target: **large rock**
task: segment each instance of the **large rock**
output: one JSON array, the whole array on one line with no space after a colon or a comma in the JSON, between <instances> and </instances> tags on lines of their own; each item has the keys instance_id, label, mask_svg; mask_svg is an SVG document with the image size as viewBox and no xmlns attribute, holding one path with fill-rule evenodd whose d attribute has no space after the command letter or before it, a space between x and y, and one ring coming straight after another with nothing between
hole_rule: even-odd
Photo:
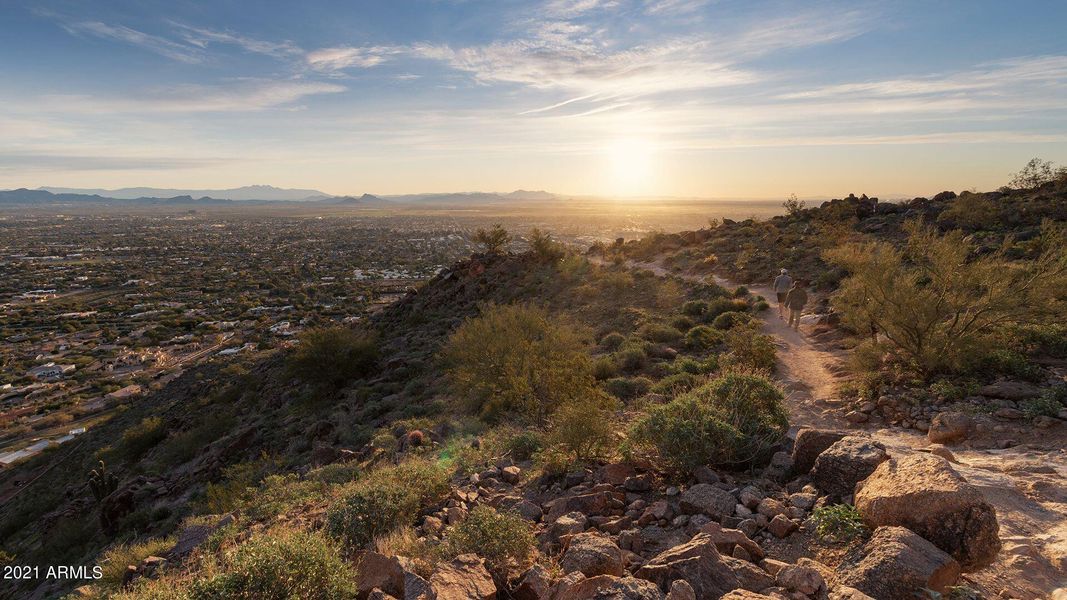
<instances>
[{"instance_id":1,"label":"large rock","mask_svg":"<svg viewBox=\"0 0 1067 600\"><path fill-rule=\"evenodd\" d=\"M746 590L758 592L774 585L776 580L768 574L765 570L748 561L726 556L720 557L726 565L731 569L738 581L741 588Z\"/></svg>"},{"instance_id":2,"label":"large rock","mask_svg":"<svg viewBox=\"0 0 1067 600\"><path fill-rule=\"evenodd\" d=\"M688 541L656 555L637 571L635 576L655 583L664 593L670 590L674 581L683 580L692 587L698 599L718 598L731 590L737 589L741 585L733 572L722 560L715 546L713 538L708 534L700 533Z\"/></svg>"},{"instance_id":3,"label":"large rock","mask_svg":"<svg viewBox=\"0 0 1067 600\"><path fill-rule=\"evenodd\" d=\"M580 581L568 588L563 598L570 600L630 600L663 600L664 595L656 585L648 581L631 577L618 577L606 575L601 575Z\"/></svg>"},{"instance_id":4,"label":"large rock","mask_svg":"<svg viewBox=\"0 0 1067 600\"><path fill-rule=\"evenodd\" d=\"M377 589L395 596L402 596L404 588L404 570L397 558L369 551L362 551L355 556L354 563L360 576L358 582L358 597L362 598L367 596L372 590Z\"/></svg>"},{"instance_id":5,"label":"large rock","mask_svg":"<svg viewBox=\"0 0 1067 600\"><path fill-rule=\"evenodd\" d=\"M848 431L804 428L798 431L794 444L792 455L793 463L793 471L798 474L806 474L812 469L818 456L833 444L849 434Z\"/></svg>"},{"instance_id":6,"label":"large rock","mask_svg":"<svg viewBox=\"0 0 1067 600\"><path fill-rule=\"evenodd\" d=\"M983 396L1006 399L1016 401L1031 399L1038 397L1041 393L1041 389L1034 385L1024 382L1019 381L1001 380L980 388L978 393Z\"/></svg>"},{"instance_id":7,"label":"large rock","mask_svg":"<svg viewBox=\"0 0 1067 600\"><path fill-rule=\"evenodd\" d=\"M956 412L942 412L934 416L927 432L928 441L937 444L949 444L964 440L974 431L975 425L973 417L964 413Z\"/></svg>"},{"instance_id":8,"label":"large rock","mask_svg":"<svg viewBox=\"0 0 1067 600\"><path fill-rule=\"evenodd\" d=\"M531 568L526 571L520 579L518 585L512 590L511 597L514 600L547 600L551 597L552 581L550 575L544 567L538 564L534 564Z\"/></svg>"},{"instance_id":9,"label":"large rock","mask_svg":"<svg viewBox=\"0 0 1067 600\"><path fill-rule=\"evenodd\" d=\"M889 458L884 446L865 436L845 436L833 444L818 456L811 471L812 480L815 485L829 494L840 497L851 495L857 483L867 478L880 464Z\"/></svg>"},{"instance_id":10,"label":"large rock","mask_svg":"<svg viewBox=\"0 0 1067 600\"><path fill-rule=\"evenodd\" d=\"M907 527L954 557L965 570L973 570L991 563L1000 549L999 532L995 511L984 499L979 489L970 484L941 457L918 453L886 461L857 488L855 504L868 526L874 528L889 525Z\"/></svg>"},{"instance_id":11,"label":"large rock","mask_svg":"<svg viewBox=\"0 0 1067 600\"><path fill-rule=\"evenodd\" d=\"M826 585L825 580L819 570L811 566L799 565L790 565L778 570L775 579L777 584L789 590L799 592L808 596L822 595L826 593Z\"/></svg>"},{"instance_id":12,"label":"large rock","mask_svg":"<svg viewBox=\"0 0 1067 600\"><path fill-rule=\"evenodd\" d=\"M904 527L879 527L866 544L858 561L840 566L836 583L856 590L879 600L914 600L916 592L925 588L940 592L956 582L960 574L960 566L953 558L926 540Z\"/></svg>"},{"instance_id":13,"label":"large rock","mask_svg":"<svg viewBox=\"0 0 1067 600\"><path fill-rule=\"evenodd\" d=\"M697 484L686 490L681 496L679 505L682 511L689 514L704 514L720 521L724 516L732 516L737 500L732 494L711 484Z\"/></svg>"},{"instance_id":14,"label":"large rock","mask_svg":"<svg viewBox=\"0 0 1067 600\"><path fill-rule=\"evenodd\" d=\"M560 563L561 567L565 573L580 572L589 577L604 575L621 576L624 571L622 552L610 538L596 533L581 533L572 537Z\"/></svg>"},{"instance_id":15,"label":"large rock","mask_svg":"<svg viewBox=\"0 0 1067 600\"><path fill-rule=\"evenodd\" d=\"M484 565L484 561L473 554L465 554L458 557L449 563L439 566L429 580L430 585L435 595L436 600L495 600L497 596L497 590L494 581Z\"/></svg>"}]
</instances>

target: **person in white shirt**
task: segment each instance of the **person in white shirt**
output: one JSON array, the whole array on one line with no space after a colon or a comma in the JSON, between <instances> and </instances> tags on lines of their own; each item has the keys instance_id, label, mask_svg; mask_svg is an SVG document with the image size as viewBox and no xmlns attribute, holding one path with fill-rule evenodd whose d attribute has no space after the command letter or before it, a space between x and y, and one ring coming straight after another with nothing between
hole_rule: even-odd
<instances>
[{"instance_id":1,"label":"person in white shirt","mask_svg":"<svg viewBox=\"0 0 1067 600\"><path fill-rule=\"evenodd\" d=\"M774 292L776 293L779 313L779 317L784 319L784 308L786 297L792 287L793 281L785 268L781 268L780 273L774 280L773 285Z\"/></svg>"}]
</instances>

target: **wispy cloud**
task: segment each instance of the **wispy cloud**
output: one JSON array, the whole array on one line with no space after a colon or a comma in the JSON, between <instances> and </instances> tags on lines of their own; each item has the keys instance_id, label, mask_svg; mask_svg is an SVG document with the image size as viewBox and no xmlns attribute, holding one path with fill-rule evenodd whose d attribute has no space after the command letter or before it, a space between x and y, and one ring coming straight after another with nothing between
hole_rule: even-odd
<instances>
[{"instance_id":1,"label":"wispy cloud","mask_svg":"<svg viewBox=\"0 0 1067 600\"><path fill-rule=\"evenodd\" d=\"M73 34L87 34L100 38L118 41L136 46L180 62L191 64L203 62L205 56L199 49L155 35L146 33L121 25L108 24L98 21L61 22L64 29Z\"/></svg>"},{"instance_id":2,"label":"wispy cloud","mask_svg":"<svg viewBox=\"0 0 1067 600\"><path fill-rule=\"evenodd\" d=\"M211 44L226 44L238 46L248 52L281 58L302 54L303 50L291 41L275 42L257 39L229 31L219 31L210 29L187 26L176 22L175 25L180 30L182 38L189 44L201 48L206 48Z\"/></svg>"},{"instance_id":3,"label":"wispy cloud","mask_svg":"<svg viewBox=\"0 0 1067 600\"><path fill-rule=\"evenodd\" d=\"M697 11L711 3L711 0L645 0L644 4L645 12L651 15L679 15L692 13Z\"/></svg>"},{"instance_id":4,"label":"wispy cloud","mask_svg":"<svg viewBox=\"0 0 1067 600\"><path fill-rule=\"evenodd\" d=\"M311 68L321 72L336 72L353 67L365 69L376 66L384 62L389 55L398 53L398 49L377 46L365 47L339 46L341 47L323 48L307 53L305 57L306 62Z\"/></svg>"},{"instance_id":5,"label":"wispy cloud","mask_svg":"<svg viewBox=\"0 0 1067 600\"><path fill-rule=\"evenodd\" d=\"M57 153L36 153L0 152L0 172L24 172L61 170L78 171L178 170L222 165L233 161L229 159L191 157L157 156L148 157L140 156L121 156L81 155Z\"/></svg>"},{"instance_id":6,"label":"wispy cloud","mask_svg":"<svg viewBox=\"0 0 1067 600\"><path fill-rule=\"evenodd\" d=\"M611 9L619 6L619 0L550 0L544 5L543 9L546 14L556 17L575 17L596 10Z\"/></svg>"}]
</instances>

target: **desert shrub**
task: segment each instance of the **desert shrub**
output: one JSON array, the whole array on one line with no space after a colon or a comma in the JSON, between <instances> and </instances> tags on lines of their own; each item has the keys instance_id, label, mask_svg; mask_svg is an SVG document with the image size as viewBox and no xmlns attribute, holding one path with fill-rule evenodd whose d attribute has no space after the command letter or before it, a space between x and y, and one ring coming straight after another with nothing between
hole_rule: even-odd
<instances>
[{"instance_id":1,"label":"desert shrub","mask_svg":"<svg viewBox=\"0 0 1067 600\"><path fill-rule=\"evenodd\" d=\"M448 473L441 467L428 461L413 459L395 466L383 468L369 473L363 478L346 486L342 491L338 500L329 507L326 514L326 531L350 549L364 548L377 537L388 533L404 525L411 525L421 510L441 500L449 491Z\"/></svg>"},{"instance_id":2,"label":"desert shrub","mask_svg":"<svg viewBox=\"0 0 1067 600\"><path fill-rule=\"evenodd\" d=\"M310 600L337 600L354 598L356 593L355 572L343 559L341 551L333 541L320 533L289 529L264 532L242 544L226 559L221 572L203 580L194 581L190 588L190 599L195 600L287 600L295 598Z\"/></svg>"},{"instance_id":3,"label":"desert shrub","mask_svg":"<svg viewBox=\"0 0 1067 600\"><path fill-rule=\"evenodd\" d=\"M1040 322L1062 307L1057 295L1067 281L1067 253L1061 232L1047 222L1042 229L1049 236L1037 260L1009 262L1002 250L975 257L973 243L958 230L941 235L926 225L913 221L905 225L909 237L903 250L883 241L844 245L826 253L826 259L849 273L834 297L834 305L842 312L845 323L857 331L867 332L875 329L886 338L908 368L926 377L941 372L959 372L973 365L975 357L982 354L998 331L1005 327Z\"/></svg>"},{"instance_id":4,"label":"desert shrub","mask_svg":"<svg viewBox=\"0 0 1067 600\"><path fill-rule=\"evenodd\" d=\"M530 459L538 452L542 449L545 443L544 437L540 432L531 430L521 430L506 439L504 446L509 455L515 460L522 461Z\"/></svg>"},{"instance_id":5,"label":"desert shrub","mask_svg":"<svg viewBox=\"0 0 1067 600\"><path fill-rule=\"evenodd\" d=\"M441 546L441 550L446 559L468 553L474 553L485 559L488 569L505 580L510 572L520 571L530 565L536 553L536 542L529 523L519 515L508 512L499 512L484 504L473 508L466 519L457 525L446 530Z\"/></svg>"},{"instance_id":6,"label":"desert shrub","mask_svg":"<svg viewBox=\"0 0 1067 600\"><path fill-rule=\"evenodd\" d=\"M774 370L776 363L776 349L772 337L758 332L758 327L753 325L737 326L727 331L725 335L725 342L729 352L725 360L729 365L769 372Z\"/></svg>"},{"instance_id":7,"label":"desert shrub","mask_svg":"<svg viewBox=\"0 0 1067 600\"><path fill-rule=\"evenodd\" d=\"M631 437L634 442L654 448L659 459L666 467L677 472L686 473L700 465L739 466L763 459L773 445L777 443L788 428L788 420L781 391L766 378L758 375L730 373L681 395L664 405L654 407L632 428Z\"/></svg>"},{"instance_id":8,"label":"desert shrub","mask_svg":"<svg viewBox=\"0 0 1067 600\"><path fill-rule=\"evenodd\" d=\"M551 416L548 437L549 444L562 449L578 462L586 461L603 455L612 442L614 431L610 409L610 402L604 396L594 395L581 400L569 403L561 407Z\"/></svg>"},{"instance_id":9,"label":"desert shrub","mask_svg":"<svg viewBox=\"0 0 1067 600\"><path fill-rule=\"evenodd\" d=\"M692 320L685 316L677 316L671 320L670 326L683 333L686 332L695 325Z\"/></svg>"},{"instance_id":10,"label":"desert shrub","mask_svg":"<svg viewBox=\"0 0 1067 600\"><path fill-rule=\"evenodd\" d=\"M1040 380L1042 373L1041 369L1030 361L1026 356L1019 352L1004 348L997 348L985 352L975 362L971 370L975 376L1008 375L1013 377L1036 381Z\"/></svg>"},{"instance_id":11,"label":"desert shrub","mask_svg":"<svg viewBox=\"0 0 1067 600\"><path fill-rule=\"evenodd\" d=\"M451 335L441 353L453 389L483 419L494 421L507 414L516 415L541 422L558 407L593 393L595 384L591 360L586 353L581 331L571 324L551 316L543 309L527 305L498 306L489 304L479 317L467 320Z\"/></svg>"},{"instance_id":12,"label":"desert shrub","mask_svg":"<svg viewBox=\"0 0 1067 600\"><path fill-rule=\"evenodd\" d=\"M726 312L744 312L748 310L748 303L742 299L736 299L718 298L708 303L708 309L702 314L702 320L708 323L713 322L716 317Z\"/></svg>"},{"instance_id":13,"label":"desert shrub","mask_svg":"<svg viewBox=\"0 0 1067 600\"><path fill-rule=\"evenodd\" d=\"M734 289L733 294L732 294L734 298L746 298L749 294L749 289L744 286L739 286Z\"/></svg>"},{"instance_id":14,"label":"desert shrub","mask_svg":"<svg viewBox=\"0 0 1067 600\"><path fill-rule=\"evenodd\" d=\"M561 259L566 253L565 247L560 243L552 239L550 234L537 228L533 228L529 235L529 243L532 251L539 260L546 262L555 262Z\"/></svg>"},{"instance_id":15,"label":"desert shrub","mask_svg":"<svg viewBox=\"0 0 1067 600\"><path fill-rule=\"evenodd\" d=\"M766 300L759 300L754 304L752 308L753 312L762 312L767 310L771 307Z\"/></svg>"},{"instance_id":16,"label":"desert shrub","mask_svg":"<svg viewBox=\"0 0 1067 600\"><path fill-rule=\"evenodd\" d=\"M647 363L647 355L643 348L635 346L628 346L621 349L613 355L615 360L619 367L625 371L630 373L639 371L645 367Z\"/></svg>"},{"instance_id":17,"label":"desert shrub","mask_svg":"<svg viewBox=\"0 0 1067 600\"><path fill-rule=\"evenodd\" d=\"M353 481L358 478L362 471L358 461L348 461L328 464L311 470L307 474L308 479L332 485L338 485L347 483Z\"/></svg>"},{"instance_id":18,"label":"desert shrub","mask_svg":"<svg viewBox=\"0 0 1067 600\"><path fill-rule=\"evenodd\" d=\"M681 309L682 313L689 316L698 317L703 315L708 310L709 306L708 302L701 300L692 300L684 303Z\"/></svg>"},{"instance_id":19,"label":"desert shrub","mask_svg":"<svg viewBox=\"0 0 1067 600\"><path fill-rule=\"evenodd\" d=\"M600 341L600 346L605 349L611 351L615 350L622 346L626 341L626 336L617 332L610 332L602 337Z\"/></svg>"},{"instance_id":20,"label":"desert shrub","mask_svg":"<svg viewBox=\"0 0 1067 600\"><path fill-rule=\"evenodd\" d=\"M244 506L244 513L254 520L268 519L287 512L293 508L323 499L327 495L328 487L323 481L316 479L301 479L294 472L281 475L271 475L265 478L261 485L251 494Z\"/></svg>"},{"instance_id":21,"label":"desert shrub","mask_svg":"<svg viewBox=\"0 0 1067 600\"><path fill-rule=\"evenodd\" d=\"M847 504L838 504L816 508L813 512L811 518L814 523L817 536L821 539L841 543L851 543L866 537L869 532L859 512L854 506Z\"/></svg>"},{"instance_id":22,"label":"desert shrub","mask_svg":"<svg viewBox=\"0 0 1067 600\"><path fill-rule=\"evenodd\" d=\"M1026 418L1031 419L1041 416L1046 416L1055 417L1064 407L1067 402L1067 386L1060 385L1056 387L1045 389L1039 397L1028 400L1021 403L1021 408Z\"/></svg>"},{"instance_id":23,"label":"desert shrub","mask_svg":"<svg viewBox=\"0 0 1067 600\"><path fill-rule=\"evenodd\" d=\"M681 357L674 361L671 367L674 372L679 373L699 374L707 372L705 364L690 357Z\"/></svg>"},{"instance_id":24,"label":"desert shrub","mask_svg":"<svg viewBox=\"0 0 1067 600\"><path fill-rule=\"evenodd\" d=\"M963 193L944 211L937 218L939 223L949 224L971 230L987 230L1000 228L1002 222L1003 205L983 194Z\"/></svg>"},{"instance_id":25,"label":"desert shrub","mask_svg":"<svg viewBox=\"0 0 1067 600\"><path fill-rule=\"evenodd\" d=\"M1044 355L1059 358L1067 358L1067 325L1059 323L1041 323L1026 325L1015 329L1008 334L1010 338L1016 340L1031 352L1038 355Z\"/></svg>"},{"instance_id":26,"label":"desert shrub","mask_svg":"<svg viewBox=\"0 0 1067 600\"><path fill-rule=\"evenodd\" d=\"M607 380L603 385L605 391L611 395L621 400L627 401L641 396L648 392L653 383L648 378L642 377L629 378L619 377Z\"/></svg>"},{"instance_id":27,"label":"desert shrub","mask_svg":"<svg viewBox=\"0 0 1067 600\"><path fill-rule=\"evenodd\" d=\"M670 343L681 339L682 333L677 329L669 325L661 324L654 324L650 323L643 326L639 332L640 336L647 340L658 343Z\"/></svg>"},{"instance_id":28,"label":"desert shrub","mask_svg":"<svg viewBox=\"0 0 1067 600\"><path fill-rule=\"evenodd\" d=\"M697 375L685 372L670 375L659 380L652 386L651 391L655 393L672 396L678 393L690 390L698 384L700 379Z\"/></svg>"},{"instance_id":29,"label":"desert shrub","mask_svg":"<svg viewBox=\"0 0 1067 600\"><path fill-rule=\"evenodd\" d=\"M157 417L149 417L123 431L117 450L122 457L131 462L135 461L164 439L167 434L166 428L161 418Z\"/></svg>"},{"instance_id":30,"label":"desert shrub","mask_svg":"<svg viewBox=\"0 0 1067 600\"><path fill-rule=\"evenodd\" d=\"M697 325L688 331L685 338L686 347L696 351L702 351L707 350L721 344L724 340L723 333L719 330L707 325Z\"/></svg>"},{"instance_id":31,"label":"desert shrub","mask_svg":"<svg viewBox=\"0 0 1067 600\"><path fill-rule=\"evenodd\" d=\"M1016 189L1030 189L1038 187L1048 182L1055 181L1058 177L1062 177L1063 169L1056 170L1051 162L1034 157L1021 170L1013 174L1009 187Z\"/></svg>"},{"instance_id":32,"label":"desert shrub","mask_svg":"<svg viewBox=\"0 0 1067 600\"><path fill-rule=\"evenodd\" d=\"M511 242L511 237L507 230L499 224L495 224L491 229L478 228L473 237L473 241L483 246L486 252L495 254L505 252L507 245Z\"/></svg>"},{"instance_id":33,"label":"desert shrub","mask_svg":"<svg viewBox=\"0 0 1067 600\"><path fill-rule=\"evenodd\" d=\"M963 400L966 396L971 395L977 392L979 385L973 380L956 381L949 379L939 379L929 386L929 390L932 395L944 401L951 402L958 402Z\"/></svg>"},{"instance_id":34,"label":"desert shrub","mask_svg":"<svg viewBox=\"0 0 1067 600\"><path fill-rule=\"evenodd\" d=\"M615 360L609 356L603 356L596 359L593 363L592 371L595 379L599 381L611 378L617 375L619 371L619 366Z\"/></svg>"},{"instance_id":35,"label":"desert shrub","mask_svg":"<svg viewBox=\"0 0 1067 600\"><path fill-rule=\"evenodd\" d=\"M727 311L717 316L712 323L713 327L720 330L727 330L732 329L735 325L744 324L751 322L752 318L748 313L733 311Z\"/></svg>"},{"instance_id":36,"label":"desert shrub","mask_svg":"<svg viewBox=\"0 0 1067 600\"><path fill-rule=\"evenodd\" d=\"M378 343L374 335L357 331L345 326L333 326L310 329L301 334L296 349L288 358L288 367L293 375L305 381L333 386L338 386L349 380L367 375L375 368L379 357Z\"/></svg>"},{"instance_id":37,"label":"desert shrub","mask_svg":"<svg viewBox=\"0 0 1067 600\"><path fill-rule=\"evenodd\" d=\"M99 561L102 571L102 576L96 583L102 590L117 591L122 587L123 579L128 565L139 565L142 560L154 555L159 556L163 555L175 545L175 538L152 538L140 543L118 543L104 551Z\"/></svg>"}]
</instances>

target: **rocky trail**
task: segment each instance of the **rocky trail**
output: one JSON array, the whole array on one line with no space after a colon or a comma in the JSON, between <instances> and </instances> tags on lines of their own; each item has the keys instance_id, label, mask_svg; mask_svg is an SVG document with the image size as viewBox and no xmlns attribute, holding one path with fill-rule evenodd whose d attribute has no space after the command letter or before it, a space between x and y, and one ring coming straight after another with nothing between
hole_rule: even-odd
<instances>
[{"instance_id":1,"label":"rocky trail","mask_svg":"<svg viewBox=\"0 0 1067 600\"><path fill-rule=\"evenodd\" d=\"M768 285L745 283L750 291L767 299L771 306L762 316L764 332L774 337L778 348L778 366L776 375L786 392L792 427L789 435L802 428L862 429L885 447L891 455L936 450L952 460L957 470L969 481L980 488L985 498L996 510L1003 548L992 566L966 576L972 585L999 593L1006 598L1044 598L1067 599L1067 450L1064 443L1067 439L1061 424L1053 444L1021 444L1002 449L974 449L965 444L948 449L938 445L933 448L926 436L915 430L845 420L846 409L838 399L838 388L848 377L843 365L846 351L820 341L808 318L802 319L801 331L793 331L778 314L773 291ZM705 275L672 272L657 262L631 262L630 266L649 270L660 276L674 276L693 281L706 281ZM739 284L714 276L715 282L731 290Z\"/></svg>"}]
</instances>

